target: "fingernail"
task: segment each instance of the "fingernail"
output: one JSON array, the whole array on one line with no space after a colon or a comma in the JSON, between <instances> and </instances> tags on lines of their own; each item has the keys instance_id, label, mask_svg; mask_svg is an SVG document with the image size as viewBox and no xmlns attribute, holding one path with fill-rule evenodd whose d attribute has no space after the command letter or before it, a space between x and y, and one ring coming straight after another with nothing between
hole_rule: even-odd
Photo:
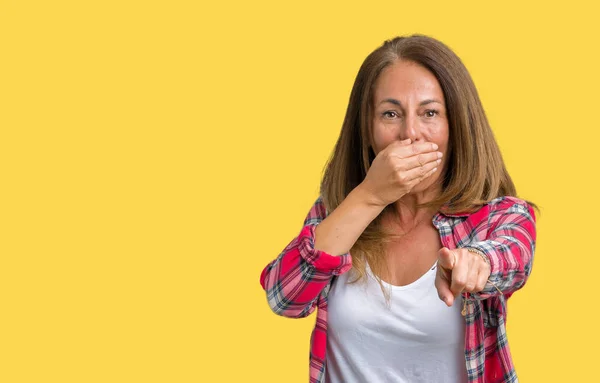
<instances>
[{"instance_id":1,"label":"fingernail","mask_svg":"<svg viewBox=\"0 0 600 383\"><path fill-rule=\"evenodd\" d=\"M438 145L434 143L433 146L433 150L437 150L438 149Z\"/></svg>"}]
</instances>

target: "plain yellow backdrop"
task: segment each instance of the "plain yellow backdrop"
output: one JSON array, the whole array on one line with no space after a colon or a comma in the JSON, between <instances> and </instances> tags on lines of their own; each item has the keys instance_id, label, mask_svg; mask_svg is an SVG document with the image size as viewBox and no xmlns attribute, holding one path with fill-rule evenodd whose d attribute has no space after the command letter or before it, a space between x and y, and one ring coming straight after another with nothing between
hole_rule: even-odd
<instances>
[{"instance_id":1,"label":"plain yellow backdrop","mask_svg":"<svg viewBox=\"0 0 600 383\"><path fill-rule=\"evenodd\" d=\"M596 313L598 270L598 143L600 127L598 113L598 7L592 2L496 2L483 5L478 2L327 2L65 1L0 1L0 218L0 382L306 382L308 378L308 343L315 316L296 321L271 314L259 284L260 272L300 230L305 215L316 197L322 169L338 136L353 80L364 57L389 37L413 33L425 33L444 41L462 58L473 77L519 195L541 205L534 268L528 284L509 301L508 336L521 382L589 382L597 375L598 318Z\"/></svg>"}]
</instances>

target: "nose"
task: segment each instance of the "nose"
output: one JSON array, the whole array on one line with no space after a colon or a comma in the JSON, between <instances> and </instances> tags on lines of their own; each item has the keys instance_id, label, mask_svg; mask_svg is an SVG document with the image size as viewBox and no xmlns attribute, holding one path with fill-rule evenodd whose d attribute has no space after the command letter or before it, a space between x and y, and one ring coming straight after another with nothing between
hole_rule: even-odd
<instances>
[{"instance_id":1,"label":"nose","mask_svg":"<svg viewBox=\"0 0 600 383\"><path fill-rule=\"evenodd\" d=\"M420 126L420 122L416 116L412 115L406 117L402 122L402 126L400 130L400 140L404 140L410 138L412 142L419 141L423 140L422 139Z\"/></svg>"}]
</instances>

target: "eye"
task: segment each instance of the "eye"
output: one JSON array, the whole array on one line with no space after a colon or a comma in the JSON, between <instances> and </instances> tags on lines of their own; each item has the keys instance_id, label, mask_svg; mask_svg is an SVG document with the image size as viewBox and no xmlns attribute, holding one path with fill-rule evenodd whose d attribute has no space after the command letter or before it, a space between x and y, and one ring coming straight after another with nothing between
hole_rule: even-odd
<instances>
[{"instance_id":1,"label":"eye","mask_svg":"<svg viewBox=\"0 0 600 383\"><path fill-rule=\"evenodd\" d=\"M439 115L439 111L430 109L425 112L426 117L433 117L437 115L438 113Z\"/></svg>"},{"instance_id":2,"label":"eye","mask_svg":"<svg viewBox=\"0 0 600 383\"><path fill-rule=\"evenodd\" d=\"M388 118L395 118L399 116L395 111L386 111L382 113L383 117Z\"/></svg>"}]
</instances>

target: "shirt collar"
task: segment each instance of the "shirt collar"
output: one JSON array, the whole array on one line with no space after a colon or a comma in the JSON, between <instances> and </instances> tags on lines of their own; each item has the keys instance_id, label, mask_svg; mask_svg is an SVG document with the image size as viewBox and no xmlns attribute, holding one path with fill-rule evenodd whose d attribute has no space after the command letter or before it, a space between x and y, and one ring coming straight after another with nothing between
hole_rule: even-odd
<instances>
[{"instance_id":1,"label":"shirt collar","mask_svg":"<svg viewBox=\"0 0 600 383\"><path fill-rule=\"evenodd\" d=\"M449 208L449 204L445 204L439 209L438 214L438 215L442 215L448 217L455 218L462 217L466 217L474 213L472 212L456 212L452 213L448 212Z\"/></svg>"}]
</instances>

